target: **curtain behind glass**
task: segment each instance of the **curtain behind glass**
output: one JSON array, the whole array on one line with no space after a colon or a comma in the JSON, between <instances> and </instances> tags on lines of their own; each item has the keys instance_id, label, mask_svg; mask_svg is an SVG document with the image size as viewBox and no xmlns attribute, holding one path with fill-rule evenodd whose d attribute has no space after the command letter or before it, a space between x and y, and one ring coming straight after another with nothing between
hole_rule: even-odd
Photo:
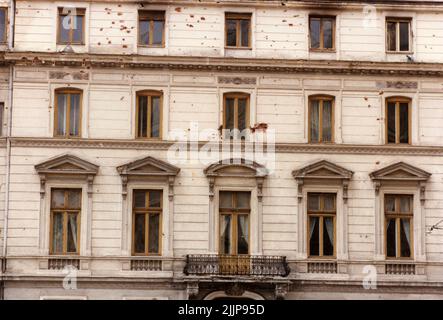
<instances>
[{"instance_id":1,"label":"curtain behind glass","mask_svg":"<svg viewBox=\"0 0 443 320\"><path fill-rule=\"evenodd\" d=\"M70 135L73 136L78 136L79 134L80 122L80 94L70 94Z\"/></svg>"},{"instance_id":2,"label":"curtain behind glass","mask_svg":"<svg viewBox=\"0 0 443 320\"><path fill-rule=\"evenodd\" d=\"M249 225L248 220L249 220L247 215L239 215L238 218L238 250L237 254L248 254L249 252Z\"/></svg>"},{"instance_id":3,"label":"curtain behind glass","mask_svg":"<svg viewBox=\"0 0 443 320\"><path fill-rule=\"evenodd\" d=\"M67 241L68 239L67 248L67 252L77 252L78 245L77 238L77 214L69 214L68 217L68 231L67 229L68 234Z\"/></svg>"},{"instance_id":4,"label":"curtain behind glass","mask_svg":"<svg viewBox=\"0 0 443 320\"><path fill-rule=\"evenodd\" d=\"M67 94L58 93L57 96L57 135L66 135L67 127L67 98L68 100Z\"/></svg>"},{"instance_id":5,"label":"curtain behind glass","mask_svg":"<svg viewBox=\"0 0 443 320\"><path fill-rule=\"evenodd\" d=\"M310 114L310 134L311 142L319 142L319 101L317 100L313 100L311 101Z\"/></svg>"},{"instance_id":6,"label":"curtain behind glass","mask_svg":"<svg viewBox=\"0 0 443 320\"><path fill-rule=\"evenodd\" d=\"M332 140L332 102L329 100L323 100L322 117L323 120L322 125L323 126L322 131L322 141L325 142L331 142Z\"/></svg>"}]
</instances>

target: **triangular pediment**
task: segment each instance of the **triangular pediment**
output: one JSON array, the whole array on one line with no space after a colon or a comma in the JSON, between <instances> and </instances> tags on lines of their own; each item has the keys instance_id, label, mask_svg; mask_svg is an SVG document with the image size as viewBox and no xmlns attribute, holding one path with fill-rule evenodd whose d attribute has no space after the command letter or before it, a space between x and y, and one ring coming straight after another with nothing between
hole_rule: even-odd
<instances>
[{"instance_id":1,"label":"triangular pediment","mask_svg":"<svg viewBox=\"0 0 443 320\"><path fill-rule=\"evenodd\" d=\"M96 165L71 154L65 154L46 161L35 166L36 171L40 174L78 174L93 175L97 174L99 167Z\"/></svg>"},{"instance_id":2,"label":"triangular pediment","mask_svg":"<svg viewBox=\"0 0 443 320\"><path fill-rule=\"evenodd\" d=\"M122 175L135 175L158 176L175 176L179 173L180 169L164 161L163 161L150 156L137 160L121 166L117 167L117 171Z\"/></svg>"},{"instance_id":3,"label":"triangular pediment","mask_svg":"<svg viewBox=\"0 0 443 320\"><path fill-rule=\"evenodd\" d=\"M371 179L378 180L394 180L427 181L431 174L421 169L408 164L403 162L399 162L386 167L373 172L370 175Z\"/></svg>"},{"instance_id":4,"label":"triangular pediment","mask_svg":"<svg viewBox=\"0 0 443 320\"><path fill-rule=\"evenodd\" d=\"M297 179L313 178L320 179L349 179L353 176L353 172L326 160L323 160L307 166L292 172L292 175Z\"/></svg>"},{"instance_id":5,"label":"triangular pediment","mask_svg":"<svg viewBox=\"0 0 443 320\"><path fill-rule=\"evenodd\" d=\"M242 159L225 159L211 165L204 170L205 175L209 177L218 177L216 176L225 177L263 177L268 174L268 170L263 166L253 161Z\"/></svg>"}]
</instances>

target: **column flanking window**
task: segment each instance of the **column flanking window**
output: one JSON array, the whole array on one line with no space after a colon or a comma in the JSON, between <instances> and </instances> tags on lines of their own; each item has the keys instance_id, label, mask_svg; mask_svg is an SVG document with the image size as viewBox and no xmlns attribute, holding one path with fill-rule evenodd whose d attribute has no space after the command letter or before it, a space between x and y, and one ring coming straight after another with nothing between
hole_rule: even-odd
<instances>
[{"instance_id":1,"label":"column flanking window","mask_svg":"<svg viewBox=\"0 0 443 320\"><path fill-rule=\"evenodd\" d=\"M162 105L163 101L161 92L153 91L142 91L137 93L136 114L136 138L157 139L161 139L162 128L161 124L162 118Z\"/></svg>"},{"instance_id":2,"label":"column flanking window","mask_svg":"<svg viewBox=\"0 0 443 320\"><path fill-rule=\"evenodd\" d=\"M309 98L309 114L308 118L309 126L309 130L308 135L310 143L332 143L334 140L334 98L326 96L313 96Z\"/></svg>"},{"instance_id":3,"label":"column flanking window","mask_svg":"<svg viewBox=\"0 0 443 320\"><path fill-rule=\"evenodd\" d=\"M396 97L392 98L388 98L386 101L386 143L399 144L403 143L407 144L411 144L411 100L407 98Z\"/></svg>"},{"instance_id":4,"label":"column flanking window","mask_svg":"<svg viewBox=\"0 0 443 320\"><path fill-rule=\"evenodd\" d=\"M407 52L411 51L411 18L386 18L386 42L387 52Z\"/></svg>"},{"instance_id":5,"label":"column flanking window","mask_svg":"<svg viewBox=\"0 0 443 320\"><path fill-rule=\"evenodd\" d=\"M55 91L55 108L54 135L58 137L81 137L82 98L82 91L77 89L60 89Z\"/></svg>"}]
</instances>

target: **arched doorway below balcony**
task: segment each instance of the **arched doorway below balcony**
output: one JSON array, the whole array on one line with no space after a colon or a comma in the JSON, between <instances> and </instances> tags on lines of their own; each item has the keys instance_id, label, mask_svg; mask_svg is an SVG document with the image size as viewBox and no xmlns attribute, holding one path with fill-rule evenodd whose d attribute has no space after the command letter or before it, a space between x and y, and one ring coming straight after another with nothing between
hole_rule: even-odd
<instances>
[{"instance_id":1,"label":"arched doorway below balcony","mask_svg":"<svg viewBox=\"0 0 443 320\"><path fill-rule=\"evenodd\" d=\"M214 291L205 296L203 300L264 300L266 299L262 296L256 293L248 291L244 291L241 295L237 296L227 295L225 291Z\"/></svg>"}]
</instances>

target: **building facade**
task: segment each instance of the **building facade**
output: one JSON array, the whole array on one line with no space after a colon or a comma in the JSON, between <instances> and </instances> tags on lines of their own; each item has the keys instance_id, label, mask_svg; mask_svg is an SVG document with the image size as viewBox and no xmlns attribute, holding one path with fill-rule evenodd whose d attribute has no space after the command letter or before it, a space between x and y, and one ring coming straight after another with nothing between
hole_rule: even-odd
<instances>
[{"instance_id":1,"label":"building facade","mask_svg":"<svg viewBox=\"0 0 443 320\"><path fill-rule=\"evenodd\" d=\"M0 1L0 113L2 126L0 180L1 299L209 299L224 298L275 299L374 299L443 298L443 230L438 229L443 216L443 79L443 1L318 1L207 0L97 1Z\"/></svg>"}]
</instances>

